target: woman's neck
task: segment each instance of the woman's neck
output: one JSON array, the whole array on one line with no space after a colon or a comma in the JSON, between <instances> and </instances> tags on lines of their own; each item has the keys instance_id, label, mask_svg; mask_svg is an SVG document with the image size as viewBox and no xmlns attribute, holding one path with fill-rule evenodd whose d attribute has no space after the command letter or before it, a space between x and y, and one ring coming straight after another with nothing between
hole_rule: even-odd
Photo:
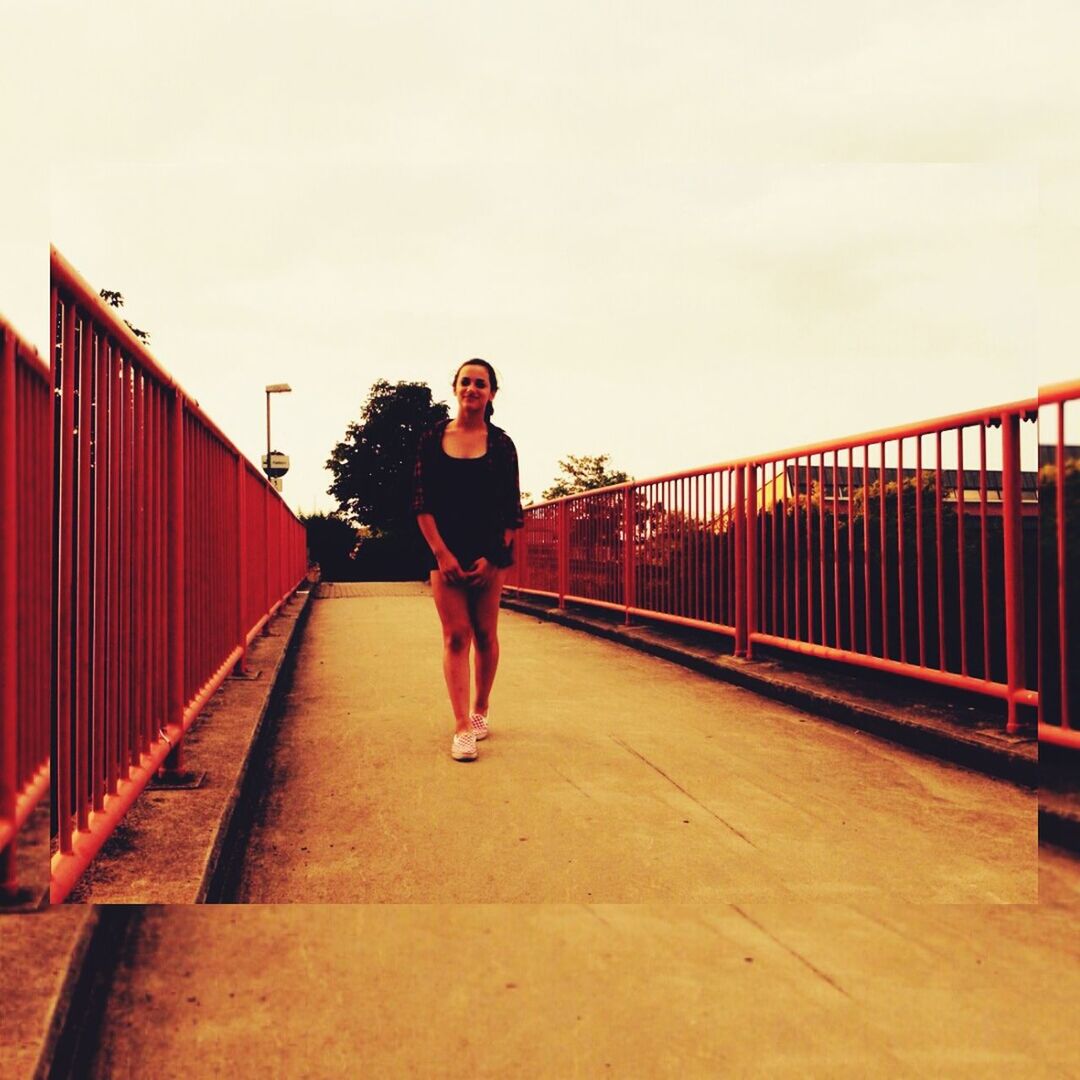
<instances>
[{"instance_id":1,"label":"woman's neck","mask_svg":"<svg viewBox=\"0 0 1080 1080\"><path fill-rule=\"evenodd\" d=\"M478 413L473 413L467 414L460 411L455 420L455 425L457 429L468 431L478 431L483 429L486 425L486 421L483 416Z\"/></svg>"}]
</instances>

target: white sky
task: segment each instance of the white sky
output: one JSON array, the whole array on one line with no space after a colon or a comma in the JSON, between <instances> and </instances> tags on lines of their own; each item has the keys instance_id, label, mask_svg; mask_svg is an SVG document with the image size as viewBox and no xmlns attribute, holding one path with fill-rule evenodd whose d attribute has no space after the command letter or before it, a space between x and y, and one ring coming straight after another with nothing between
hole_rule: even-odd
<instances>
[{"instance_id":1,"label":"white sky","mask_svg":"<svg viewBox=\"0 0 1080 1080\"><path fill-rule=\"evenodd\" d=\"M30 237L18 250L5 243L0 307L36 341L34 303L19 290L41 272L33 235L47 212L49 237L93 285L123 290L130 320L152 331L152 352L254 461L265 447L265 383L287 381L295 392L274 398L274 444L293 458L284 494L294 508L332 510L323 464L378 377L426 381L445 400L456 364L473 355L494 361L503 381L495 416L519 445L523 486L539 497L564 455L605 452L637 478L1024 397L1039 384L1080 377L1080 210L1077 205L1080 85L1073 53L1075 17L1065 3L755 4L361 3L149 5L104 0L94 5L46 4L50 23L6 12L29 40L47 40L47 64L20 51L1 88L9 135L32 162L26 200L3 235ZM8 108L18 85L39 87L13 116Z\"/></svg>"}]
</instances>

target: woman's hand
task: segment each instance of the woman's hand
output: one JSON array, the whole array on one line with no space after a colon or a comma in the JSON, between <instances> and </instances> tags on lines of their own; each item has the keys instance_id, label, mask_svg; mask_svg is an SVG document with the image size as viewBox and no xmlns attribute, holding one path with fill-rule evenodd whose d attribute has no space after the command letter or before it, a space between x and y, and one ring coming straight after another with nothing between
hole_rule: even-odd
<instances>
[{"instance_id":1,"label":"woman's hand","mask_svg":"<svg viewBox=\"0 0 1080 1080\"><path fill-rule=\"evenodd\" d=\"M445 582L452 585L458 585L466 583L467 575L452 552L447 550L440 554L436 555L438 569Z\"/></svg>"},{"instance_id":2,"label":"woman's hand","mask_svg":"<svg viewBox=\"0 0 1080 1080\"><path fill-rule=\"evenodd\" d=\"M476 561L471 571L464 572L465 583L472 588L479 588L488 584L494 576L496 569L486 557L481 556Z\"/></svg>"}]
</instances>

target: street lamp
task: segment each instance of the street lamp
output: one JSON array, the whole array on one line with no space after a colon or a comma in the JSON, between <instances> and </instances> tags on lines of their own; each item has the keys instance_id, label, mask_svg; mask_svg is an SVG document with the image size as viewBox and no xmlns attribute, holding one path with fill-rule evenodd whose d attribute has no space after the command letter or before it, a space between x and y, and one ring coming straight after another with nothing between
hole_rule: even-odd
<instances>
[{"instance_id":1,"label":"street lamp","mask_svg":"<svg viewBox=\"0 0 1080 1080\"><path fill-rule=\"evenodd\" d=\"M267 442L267 450L264 468L268 479L271 479L271 448L270 425L270 394L277 393L291 392L291 388L288 384L282 383L277 384L270 384L265 387L266 397L266 420Z\"/></svg>"}]
</instances>

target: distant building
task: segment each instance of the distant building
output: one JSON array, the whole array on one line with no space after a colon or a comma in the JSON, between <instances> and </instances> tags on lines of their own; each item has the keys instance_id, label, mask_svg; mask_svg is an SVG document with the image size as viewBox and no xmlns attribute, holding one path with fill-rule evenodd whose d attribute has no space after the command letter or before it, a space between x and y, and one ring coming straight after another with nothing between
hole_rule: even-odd
<instances>
[{"instance_id":1,"label":"distant building","mask_svg":"<svg viewBox=\"0 0 1080 1080\"><path fill-rule=\"evenodd\" d=\"M815 465L810 468L808 478L806 467L790 466L776 477L768 479L759 489L758 509L767 508L786 499L805 498L809 489L816 501L820 494L826 503L835 501L841 513L845 512L848 495L848 468L844 464L834 470L829 464L822 471ZM980 470L941 469L940 475L944 503L956 503L962 489L965 509L970 506L979 507L983 500ZM1003 501L1002 493L1003 477L1001 470L985 470L985 499L988 512L1000 515ZM1020 472L1020 485L1022 514L1036 514L1038 501L1038 474L1034 472ZM851 487L853 494L864 488L863 466L851 468ZM896 484L898 468L885 465L884 476L886 487ZM880 469L872 465L866 472L868 486L879 484L881 474ZM917 469L904 467L902 474L904 481L914 483L917 478ZM923 482L938 476L936 468L923 468Z\"/></svg>"},{"instance_id":2,"label":"distant building","mask_svg":"<svg viewBox=\"0 0 1080 1080\"><path fill-rule=\"evenodd\" d=\"M766 478L758 487L758 510L768 510L779 504L793 504L796 499L805 507L808 491L815 509L821 502L842 517L847 515L849 488L847 464L839 465L835 471L829 463L822 470L815 464L810 467L808 476L806 465L789 465L775 476L764 470ZM956 504L962 488L964 512L981 513L983 494L980 486L982 474L977 470L941 469L942 503ZM1002 470L987 470L985 474L985 504L988 517L1000 517L1003 513ZM1027 517L1038 517L1038 473L1022 471L1020 475L1021 515ZM852 466L851 471L851 494L860 494L864 487L864 466ZM729 527L733 512L732 508L727 508L710 522L714 531L723 532ZM891 484L895 493L897 467L886 465L884 472L886 491ZM866 471L866 484L873 487L880 482L880 469L872 465ZM917 478L916 468L903 468L903 481L914 484ZM923 468L923 482L937 477L937 470L932 466Z\"/></svg>"},{"instance_id":3,"label":"distant building","mask_svg":"<svg viewBox=\"0 0 1080 1080\"><path fill-rule=\"evenodd\" d=\"M1038 448L1039 454L1039 470L1047 466L1054 467L1056 464L1057 444L1048 445L1040 444ZM1080 461L1080 445L1071 445L1067 444L1063 446L1064 457L1066 461Z\"/></svg>"}]
</instances>

